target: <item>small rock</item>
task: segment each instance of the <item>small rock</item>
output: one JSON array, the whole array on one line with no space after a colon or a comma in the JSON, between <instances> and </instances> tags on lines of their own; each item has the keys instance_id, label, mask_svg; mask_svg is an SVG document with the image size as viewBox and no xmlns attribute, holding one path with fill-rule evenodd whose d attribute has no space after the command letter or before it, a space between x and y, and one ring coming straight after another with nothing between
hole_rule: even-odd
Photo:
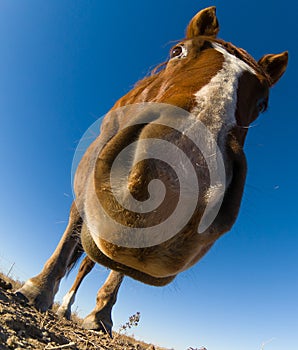
<instances>
[{"instance_id":1,"label":"small rock","mask_svg":"<svg viewBox=\"0 0 298 350\"><path fill-rule=\"evenodd\" d=\"M0 288L5 289L3 290L8 290L12 289L12 284L9 282L7 282L0 278Z\"/></svg>"},{"instance_id":2,"label":"small rock","mask_svg":"<svg viewBox=\"0 0 298 350\"><path fill-rule=\"evenodd\" d=\"M18 336L21 337L25 335L25 331L23 330L19 330L17 333Z\"/></svg>"}]
</instances>

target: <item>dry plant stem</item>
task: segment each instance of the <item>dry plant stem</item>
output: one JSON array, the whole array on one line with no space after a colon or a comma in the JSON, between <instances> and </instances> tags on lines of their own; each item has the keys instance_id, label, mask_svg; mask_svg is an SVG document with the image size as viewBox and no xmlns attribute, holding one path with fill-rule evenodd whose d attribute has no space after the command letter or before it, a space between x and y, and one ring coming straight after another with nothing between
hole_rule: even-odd
<instances>
[{"instance_id":1,"label":"dry plant stem","mask_svg":"<svg viewBox=\"0 0 298 350\"><path fill-rule=\"evenodd\" d=\"M103 322L101 320L100 322L104 329L106 333L109 337L111 340L112 338L106 328Z\"/></svg>"},{"instance_id":2,"label":"dry plant stem","mask_svg":"<svg viewBox=\"0 0 298 350\"><path fill-rule=\"evenodd\" d=\"M75 342L70 342L70 343L58 346L47 346L46 345L45 350L49 350L64 349L69 347L73 347L77 345L76 344Z\"/></svg>"}]
</instances>

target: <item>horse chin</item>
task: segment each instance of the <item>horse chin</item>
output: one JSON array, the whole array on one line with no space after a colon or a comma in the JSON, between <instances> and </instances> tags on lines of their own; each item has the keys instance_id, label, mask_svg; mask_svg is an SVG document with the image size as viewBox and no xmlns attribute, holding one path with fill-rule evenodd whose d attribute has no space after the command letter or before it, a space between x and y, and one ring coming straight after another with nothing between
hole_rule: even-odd
<instances>
[{"instance_id":1,"label":"horse chin","mask_svg":"<svg viewBox=\"0 0 298 350\"><path fill-rule=\"evenodd\" d=\"M108 268L122 273L132 278L144 283L155 286L163 286L169 284L176 276L176 275L161 277L156 277L128 266L124 264L118 262L112 259L103 253L98 247L91 236L89 231L85 225L83 225L81 236L82 245L85 251L92 260Z\"/></svg>"}]
</instances>

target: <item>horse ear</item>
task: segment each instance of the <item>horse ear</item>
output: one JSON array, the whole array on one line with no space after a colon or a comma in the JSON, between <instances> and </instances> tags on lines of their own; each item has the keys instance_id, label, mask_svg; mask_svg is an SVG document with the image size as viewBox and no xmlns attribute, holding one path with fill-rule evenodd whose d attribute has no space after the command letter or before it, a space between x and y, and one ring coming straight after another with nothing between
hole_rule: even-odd
<instances>
[{"instance_id":1,"label":"horse ear","mask_svg":"<svg viewBox=\"0 0 298 350\"><path fill-rule=\"evenodd\" d=\"M186 35L187 39L191 39L200 35L216 37L219 30L219 26L218 21L216 15L216 9L214 6L202 10L195 15L190 22L186 30Z\"/></svg>"},{"instance_id":2,"label":"horse ear","mask_svg":"<svg viewBox=\"0 0 298 350\"><path fill-rule=\"evenodd\" d=\"M271 78L271 82L270 86L274 85L281 77L285 71L287 67L288 59L288 52L286 51L280 54L268 54L263 56L258 62L258 63L263 69L270 77Z\"/></svg>"}]
</instances>

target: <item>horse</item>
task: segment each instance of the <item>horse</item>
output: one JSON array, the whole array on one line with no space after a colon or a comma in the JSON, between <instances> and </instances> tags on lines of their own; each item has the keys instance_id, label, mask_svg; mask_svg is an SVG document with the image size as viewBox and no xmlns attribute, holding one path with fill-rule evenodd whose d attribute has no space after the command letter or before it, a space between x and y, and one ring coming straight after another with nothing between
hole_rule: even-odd
<instances>
[{"instance_id":1,"label":"horse","mask_svg":"<svg viewBox=\"0 0 298 350\"><path fill-rule=\"evenodd\" d=\"M280 79L287 67L288 53L266 54L257 61L244 50L230 43L218 38L219 26L215 7L209 7L198 12L187 25L185 38L172 47L169 59L141 81L129 92L118 100L103 120L99 135L86 151L77 168L74 181L75 200L71 206L68 225L57 247L38 275L29 279L18 291L18 295L43 312L51 307L61 280L85 251L92 263L98 263L112 270L106 282L97 295L97 306L84 320L83 327L111 332L112 325L111 310L116 301L118 290L125 275L147 284L157 286L167 285L179 274L197 263L209 250L219 237L230 230L237 218L244 188L247 168L243 147L250 124L267 108L270 88Z\"/></svg>"}]
</instances>

